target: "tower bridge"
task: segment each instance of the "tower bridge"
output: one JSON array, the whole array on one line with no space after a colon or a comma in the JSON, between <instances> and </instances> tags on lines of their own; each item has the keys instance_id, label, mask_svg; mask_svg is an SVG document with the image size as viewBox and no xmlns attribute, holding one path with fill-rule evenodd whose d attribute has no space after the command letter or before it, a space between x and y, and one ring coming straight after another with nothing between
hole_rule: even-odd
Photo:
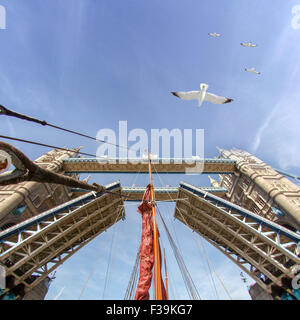
<instances>
[{"instance_id":1,"label":"tower bridge","mask_svg":"<svg viewBox=\"0 0 300 320\"><path fill-rule=\"evenodd\" d=\"M299 230L300 188L260 160L245 152L234 149L230 151L220 149L221 159L180 159L153 159L154 172L181 174L198 163L203 165L203 173L219 173L220 181L211 180L211 187L193 186L183 182L177 187L155 187L156 201L176 201L174 217L203 237L243 270L266 292L270 292L270 287L273 283L280 284L280 279L285 275L290 275L290 266L300 263L298 253L300 241L300 234L292 231ZM29 288L34 290L50 273L87 243L124 217L124 201L140 201L147 187L136 187L122 186L119 181L106 186L109 193L101 194L78 189L70 189L48 184L33 183L21 184L16 187L0 187L0 227L9 226L12 217L17 224L0 232L0 264L4 266L7 274L12 274ZM39 159L37 163L50 169L76 177L80 173L148 173L148 163L146 159L139 159L135 162L131 159L96 159L74 158L76 151L68 152L53 150ZM16 220L15 212L21 208L26 209ZM192 165L188 161L195 161Z\"/></svg>"}]
</instances>

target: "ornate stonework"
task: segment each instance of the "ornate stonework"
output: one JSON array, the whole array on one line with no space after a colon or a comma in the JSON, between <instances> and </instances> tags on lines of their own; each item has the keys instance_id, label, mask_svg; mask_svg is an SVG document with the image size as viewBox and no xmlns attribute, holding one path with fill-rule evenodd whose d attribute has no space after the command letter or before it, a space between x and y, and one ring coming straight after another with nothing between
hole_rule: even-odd
<instances>
[{"instance_id":1,"label":"ornate stonework","mask_svg":"<svg viewBox=\"0 0 300 320\"><path fill-rule=\"evenodd\" d=\"M0 229L3 230L13 225L54 207L71 199L72 194L69 187L53 184L33 182L28 181L17 184L0 187ZM53 150L35 160L38 165L49 170L59 173L64 173L63 168L63 160L77 155L78 149L74 149L69 151L57 150Z\"/></svg>"},{"instance_id":2,"label":"ornate stonework","mask_svg":"<svg viewBox=\"0 0 300 320\"><path fill-rule=\"evenodd\" d=\"M251 211L283 225L288 226L292 229L300 230L300 188L295 184L277 172L273 168L249 153L245 151L235 149L229 150L225 150L219 149L222 158L226 158L236 160L236 166L238 173L231 175L220 175L220 186L228 188L227 198L231 201L240 205Z\"/></svg>"},{"instance_id":3,"label":"ornate stonework","mask_svg":"<svg viewBox=\"0 0 300 320\"><path fill-rule=\"evenodd\" d=\"M22 183L0 187L0 231L8 228L16 224L54 207L70 200L73 196L70 188L62 185L33 182L22 182ZM73 149L69 151L57 150L52 150L34 161L39 165L39 166L58 173L64 174L63 167L63 160L72 157L76 157L77 153L80 149ZM44 298L48 290L47 278L36 287L34 288L25 295L24 299L37 300L45 299ZM76 173L71 175L75 177Z\"/></svg>"}]
</instances>

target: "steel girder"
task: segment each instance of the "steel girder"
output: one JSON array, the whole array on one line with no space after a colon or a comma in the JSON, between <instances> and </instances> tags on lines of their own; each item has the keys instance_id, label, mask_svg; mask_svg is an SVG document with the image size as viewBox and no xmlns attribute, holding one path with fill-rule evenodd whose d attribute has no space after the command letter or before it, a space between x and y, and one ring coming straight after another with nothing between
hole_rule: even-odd
<instances>
[{"instance_id":1,"label":"steel girder","mask_svg":"<svg viewBox=\"0 0 300 320\"><path fill-rule=\"evenodd\" d=\"M166 201L175 202L178 197L178 187L154 187L155 197L156 201ZM145 190L146 192L146 187L142 186L128 187L130 186L123 186L122 189L122 194L124 197L124 201L136 201L140 202L142 200ZM222 187L200 187L201 190L205 191L210 192L217 195L221 197L225 196L227 189ZM87 193L88 191L83 189L75 188L70 189L75 195L79 195L83 193Z\"/></svg>"},{"instance_id":2,"label":"steel girder","mask_svg":"<svg viewBox=\"0 0 300 320\"><path fill-rule=\"evenodd\" d=\"M10 228L0 233L0 264L5 267L6 275L13 275L21 282L31 289L48 276L51 272L81 248L108 228L121 219L124 212L123 199L119 194L121 193L121 187L119 182L116 182L105 187L107 190L114 193L99 193L91 192L45 212Z\"/></svg>"},{"instance_id":3,"label":"steel girder","mask_svg":"<svg viewBox=\"0 0 300 320\"><path fill-rule=\"evenodd\" d=\"M64 172L81 173L148 173L148 159L116 158L111 159L109 158L72 158L64 160L63 167ZM159 158L157 159L152 159L151 162L158 173L173 173L177 174L181 173L185 173L189 170L196 170L195 173L202 173L197 169L199 164L204 173L232 173L236 172L236 166L235 168L236 161L229 159L204 159L182 158L175 158L171 159L167 158Z\"/></svg>"},{"instance_id":4,"label":"steel girder","mask_svg":"<svg viewBox=\"0 0 300 320\"><path fill-rule=\"evenodd\" d=\"M223 253L264 288L265 290L270 291L270 286L274 283L280 285L280 280L282 276L287 275L292 276L290 269L291 265L300 264L300 259L297 255L297 247L300 243L300 235L230 202L202 190L186 183L181 183L178 195L178 199L187 198L189 200L178 200L175 209L175 217L179 220L198 233Z\"/></svg>"}]
</instances>

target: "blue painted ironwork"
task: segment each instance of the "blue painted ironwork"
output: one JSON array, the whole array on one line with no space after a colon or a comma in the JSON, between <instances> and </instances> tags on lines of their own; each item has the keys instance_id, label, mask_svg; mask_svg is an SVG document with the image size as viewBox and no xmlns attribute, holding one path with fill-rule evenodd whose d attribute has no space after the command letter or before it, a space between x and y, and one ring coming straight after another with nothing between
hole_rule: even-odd
<instances>
[{"instance_id":1,"label":"blue painted ironwork","mask_svg":"<svg viewBox=\"0 0 300 320\"><path fill-rule=\"evenodd\" d=\"M235 164L236 160L229 159L223 158L218 159L212 158L206 158L202 159L194 158L158 158L156 159L151 159L151 163L155 164L156 163L176 164L178 163L179 164L183 162L190 163L192 164L196 162L203 163L222 163ZM116 162L123 163L148 163L148 159L140 158L69 158L64 160L64 162L68 163L69 162L88 162L109 163L118 163Z\"/></svg>"},{"instance_id":2,"label":"blue painted ironwork","mask_svg":"<svg viewBox=\"0 0 300 320\"><path fill-rule=\"evenodd\" d=\"M215 206L220 208L219 203L223 207L229 209L229 215L233 211L240 214L246 218L250 218L262 226L265 226L274 231L278 236L281 234L288 238L293 242L297 244L300 242L300 235L285 228L273 222L254 213L237 205L230 202L214 195L208 193L198 188L191 185L184 183L180 183L180 187L198 196L207 201L208 200L213 201Z\"/></svg>"},{"instance_id":3,"label":"blue painted ironwork","mask_svg":"<svg viewBox=\"0 0 300 320\"><path fill-rule=\"evenodd\" d=\"M218 164L230 164L235 165L236 161L231 159L227 159L219 158L221 159L207 158L203 159L197 158L158 158L156 159L151 159L151 162L155 165L161 164L162 165L166 164L168 165L179 164L177 165L183 164L190 165L199 163L202 164L211 164L209 163ZM147 164L148 160L143 158L70 158L64 160L64 163L98 163L103 165L108 164L108 165L119 164L137 164L147 165ZM102 170L101 169L88 171L89 170L66 170L66 172L71 173L80 173L84 172L88 174L95 173L106 173L111 174L112 172L106 170ZM147 166L144 169L135 171L130 171L130 173L148 174L148 170ZM181 174L179 172L167 170L165 171L159 171L160 174ZM228 171L222 171L222 174L233 174L233 169ZM113 174L123 174L127 172L121 171L115 171L114 169ZM206 174L212 174L217 173L214 171L205 171Z\"/></svg>"},{"instance_id":4,"label":"blue painted ironwork","mask_svg":"<svg viewBox=\"0 0 300 320\"><path fill-rule=\"evenodd\" d=\"M15 215L19 215L23 213L24 213L27 208L27 205L26 205L19 207L14 210L13 213Z\"/></svg>"},{"instance_id":5,"label":"blue painted ironwork","mask_svg":"<svg viewBox=\"0 0 300 320\"><path fill-rule=\"evenodd\" d=\"M0 232L0 243L5 239L10 236L17 233L21 232L29 228L30 226L35 225L51 217L55 218L54 217L60 213L68 209L70 213L72 209L77 207L82 206L87 203L94 199L98 198L106 194L101 192L99 193L91 191L87 194L65 203L61 205L47 211L16 225L4 231ZM111 191L115 189L120 188L120 182L116 182L107 186L105 190Z\"/></svg>"},{"instance_id":6,"label":"blue painted ironwork","mask_svg":"<svg viewBox=\"0 0 300 320\"><path fill-rule=\"evenodd\" d=\"M283 211L278 208L274 207L271 207L271 208L275 215L280 216L278 217L283 217L285 214Z\"/></svg>"},{"instance_id":7,"label":"blue painted ironwork","mask_svg":"<svg viewBox=\"0 0 300 320\"><path fill-rule=\"evenodd\" d=\"M280 169L273 169L276 171L281 174L294 179L298 181L299 183L300 181L300 177L293 174L291 174L287 172Z\"/></svg>"}]
</instances>

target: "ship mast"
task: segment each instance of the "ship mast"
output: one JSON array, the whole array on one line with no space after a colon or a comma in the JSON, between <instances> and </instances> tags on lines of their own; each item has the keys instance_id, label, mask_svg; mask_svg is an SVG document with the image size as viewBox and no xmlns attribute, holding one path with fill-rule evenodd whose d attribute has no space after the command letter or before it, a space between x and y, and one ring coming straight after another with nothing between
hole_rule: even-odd
<instances>
[{"instance_id":1,"label":"ship mast","mask_svg":"<svg viewBox=\"0 0 300 320\"><path fill-rule=\"evenodd\" d=\"M149 168L150 186L152 207L153 232L154 252L154 299L157 300L162 300L162 293L161 272L160 252L159 248L158 233L156 216L155 199L154 191L152 174L151 165L150 153L148 151L148 164Z\"/></svg>"}]
</instances>

